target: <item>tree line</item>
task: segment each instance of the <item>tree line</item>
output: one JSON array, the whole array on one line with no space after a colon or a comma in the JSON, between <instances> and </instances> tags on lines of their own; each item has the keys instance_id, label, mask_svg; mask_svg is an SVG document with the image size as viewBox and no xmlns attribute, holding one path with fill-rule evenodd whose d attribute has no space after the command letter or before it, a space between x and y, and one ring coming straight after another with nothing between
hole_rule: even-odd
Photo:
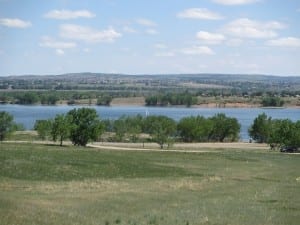
<instances>
[{"instance_id":1,"label":"tree line","mask_svg":"<svg viewBox=\"0 0 300 225\"><path fill-rule=\"evenodd\" d=\"M115 120L103 120L94 124L97 117L94 109L84 109L91 111L84 116L91 119L84 119L83 115L77 119L74 125L74 114L82 114L81 109L78 109L77 112L71 111L65 115L57 115L54 119L46 120L40 120L36 121L35 128L42 139L52 138L54 141L59 140L61 145L63 141L68 138L76 145L86 145L88 141L101 140L101 136L104 132L114 134L109 137L108 141L119 142L154 142L158 144L161 149L166 145L170 146L174 141L195 142L212 142L237 141L239 137L240 125L236 119L228 117L224 114L218 114L209 118L205 118L200 116L194 117L185 117L178 122L166 116L159 115L155 115L144 117L140 115L132 116L123 116ZM93 129L89 131L88 125L78 127L79 123L92 125ZM87 135L84 142L81 141L83 133ZM78 131L74 132L74 126L77 127ZM95 135L93 137L89 136L91 134Z\"/></svg>"},{"instance_id":2,"label":"tree line","mask_svg":"<svg viewBox=\"0 0 300 225\"><path fill-rule=\"evenodd\" d=\"M183 93L172 93L162 94L152 95L145 98L145 105L148 106L158 106L177 105L184 105L188 107L192 105L194 105L198 103L197 98L197 96L189 93L187 92Z\"/></svg>"},{"instance_id":3,"label":"tree line","mask_svg":"<svg viewBox=\"0 0 300 225\"><path fill-rule=\"evenodd\" d=\"M74 109L65 114L58 114L53 118L46 120L37 120L34 127L41 139L45 140L50 139L57 141L62 145L64 140L70 139L74 145L79 145L84 146L91 141L99 141L104 132L113 132L112 141L127 141L132 142L143 141L149 141L157 143L162 148L167 144L168 146L175 141L185 141L189 142L204 141L237 141L240 129L240 125L236 119L228 117L224 114L217 114L211 118L197 117L187 117L182 119L178 122L166 116L158 115L153 115L144 117L140 115L132 116L123 116L115 120L101 120L97 114L96 109L85 108ZM13 130L13 116L2 111L0 121L8 121L0 124L6 129L0 129L1 139L2 141L9 132Z\"/></svg>"},{"instance_id":4,"label":"tree line","mask_svg":"<svg viewBox=\"0 0 300 225\"><path fill-rule=\"evenodd\" d=\"M44 105L56 105L60 101L66 101L66 103L71 105L76 104L82 100L88 100L86 101L88 104L92 104L92 100L96 99L95 105L104 105L109 106L113 98L113 95L95 91L85 91L81 92L65 91L14 91L10 92L6 92L0 93L0 103L9 103L27 105L41 104Z\"/></svg>"},{"instance_id":5,"label":"tree line","mask_svg":"<svg viewBox=\"0 0 300 225\"><path fill-rule=\"evenodd\" d=\"M167 145L169 146L176 141L187 142L233 142L239 140L240 126L236 118L229 117L222 113L206 118L202 116L193 116L185 117L177 122L170 117L159 115L153 115L144 117L140 115L132 116L123 116L115 120L101 120L95 109L87 108L80 108L71 110L65 114L58 114L53 118L46 120L37 120L34 127L40 138L44 140L49 139L57 141L62 145L64 140L70 140L75 145L86 146L89 141L100 141L104 133L111 134L107 140L117 142L155 142L162 148ZM248 131L251 138L258 143L268 143L273 146L293 146L300 147L300 120L295 122L288 119L273 119L264 113L257 116L254 120ZM6 112L0 112L0 141L4 140L10 133L18 129L18 125L14 123L13 116Z\"/></svg>"},{"instance_id":6,"label":"tree line","mask_svg":"<svg viewBox=\"0 0 300 225\"><path fill-rule=\"evenodd\" d=\"M79 104L100 105L109 106L114 98L119 97L145 97L145 106L169 106L180 105L188 107L206 102L206 100L219 103L224 101L224 105L226 103L226 99L234 96L242 98L239 101L260 103L263 107L282 107L284 104L283 96L267 93L263 95L256 96L257 100L246 93L240 95L236 93L230 92L219 90L211 90L211 92L204 92L200 91L196 92L188 91L181 91L179 92L175 90L165 93L165 91L154 92L139 94L112 92L108 92L104 90L100 91L93 91L89 90L85 91L70 91L62 90L60 91L18 91L0 92L0 103L7 103L27 105L39 104L46 105L54 105L60 102L66 103L72 105Z\"/></svg>"}]
</instances>

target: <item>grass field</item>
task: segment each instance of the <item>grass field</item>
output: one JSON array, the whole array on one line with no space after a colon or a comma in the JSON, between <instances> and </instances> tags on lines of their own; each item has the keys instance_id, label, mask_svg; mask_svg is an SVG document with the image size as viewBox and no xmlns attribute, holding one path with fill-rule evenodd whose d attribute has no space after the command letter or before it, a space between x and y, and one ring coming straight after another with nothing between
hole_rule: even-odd
<instances>
[{"instance_id":1,"label":"grass field","mask_svg":"<svg viewBox=\"0 0 300 225\"><path fill-rule=\"evenodd\" d=\"M22 143L0 143L0 225L21 225L76 224L85 225L101 224L105 225L120 224L168 224L172 225L223 224L283 224L294 225L299 224L300 218L300 155L285 154L263 150L225 149L218 151L195 153L159 152L117 151L101 150L68 146L64 147L49 145Z\"/></svg>"}]
</instances>

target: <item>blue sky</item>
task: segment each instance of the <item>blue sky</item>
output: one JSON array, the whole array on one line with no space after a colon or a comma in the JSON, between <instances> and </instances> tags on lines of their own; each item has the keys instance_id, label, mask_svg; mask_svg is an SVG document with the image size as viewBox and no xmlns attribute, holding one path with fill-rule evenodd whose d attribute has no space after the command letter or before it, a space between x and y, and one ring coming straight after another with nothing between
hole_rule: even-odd
<instances>
[{"instance_id":1,"label":"blue sky","mask_svg":"<svg viewBox=\"0 0 300 225\"><path fill-rule=\"evenodd\" d=\"M74 72L97 72L135 74L198 73L268 74L285 76L289 75L300 76L300 0L194 0L61 0L0 0L0 76L28 74L60 74Z\"/></svg>"}]
</instances>

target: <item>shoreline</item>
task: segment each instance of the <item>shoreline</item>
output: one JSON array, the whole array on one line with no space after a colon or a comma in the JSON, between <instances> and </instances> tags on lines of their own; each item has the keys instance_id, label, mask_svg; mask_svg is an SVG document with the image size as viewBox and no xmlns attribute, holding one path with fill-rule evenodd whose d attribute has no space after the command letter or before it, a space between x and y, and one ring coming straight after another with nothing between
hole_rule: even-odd
<instances>
[{"instance_id":1,"label":"shoreline","mask_svg":"<svg viewBox=\"0 0 300 225\"><path fill-rule=\"evenodd\" d=\"M119 104L104 105L90 104L86 104L82 103L72 104L60 103L52 105L50 104L23 104L5 103L1 103L0 101L0 106L10 105L19 106L46 106L44 107L51 106L81 106L92 107L96 106L107 107L140 107L167 108L232 108L259 109L257 108L266 109L300 109L300 106L296 105L289 105L281 107L266 107L258 105L253 104L229 103L225 105L220 105L216 103L208 103L196 105L187 106L183 105L169 105L163 106L159 105L155 106L147 106L144 104L125 103Z\"/></svg>"}]
</instances>

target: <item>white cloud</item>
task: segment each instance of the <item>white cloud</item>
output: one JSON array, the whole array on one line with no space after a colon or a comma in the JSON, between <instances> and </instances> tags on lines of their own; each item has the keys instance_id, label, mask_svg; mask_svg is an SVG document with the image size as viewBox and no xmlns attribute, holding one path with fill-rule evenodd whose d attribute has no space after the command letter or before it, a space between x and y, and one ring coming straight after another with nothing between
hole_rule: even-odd
<instances>
[{"instance_id":1,"label":"white cloud","mask_svg":"<svg viewBox=\"0 0 300 225\"><path fill-rule=\"evenodd\" d=\"M212 0L213 2L225 5L238 5L249 4L254 3L260 1L258 0Z\"/></svg>"},{"instance_id":2,"label":"white cloud","mask_svg":"<svg viewBox=\"0 0 300 225\"><path fill-rule=\"evenodd\" d=\"M155 35L158 34L158 31L154 29L149 29L145 30L146 33L151 35Z\"/></svg>"},{"instance_id":3,"label":"white cloud","mask_svg":"<svg viewBox=\"0 0 300 225\"><path fill-rule=\"evenodd\" d=\"M46 18L54 19L65 20L71 19L84 18L92 18L96 16L96 15L87 10L69 11L71 10L54 10L50 11L43 16Z\"/></svg>"},{"instance_id":4,"label":"white cloud","mask_svg":"<svg viewBox=\"0 0 300 225\"><path fill-rule=\"evenodd\" d=\"M27 28L31 26L32 26L31 22L22 20L21 19L13 18L0 18L0 25L7 26L5 27L18 28Z\"/></svg>"},{"instance_id":5,"label":"white cloud","mask_svg":"<svg viewBox=\"0 0 300 225\"><path fill-rule=\"evenodd\" d=\"M140 25L148 27L154 27L158 25L154 22L148 19L140 18L141 19L137 19L136 22Z\"/></svg>"},{"instance_id":6,"label":"white cloud","mask_svg":"<svg viewBox=\"0 0 300 225\"><path fill-rule=\"evenodd\" d=\"M158 43L154 45L155 48L160 49L165 49L168 47L166 45L161 43Z\"/></svg>"},{"instance_id":7,"label":"white cloud","mask_svg":"<svg viewBox=\"0 0 300 225\"><path fill-rule=\"evenodd\" d=\"M224 26L223 31L229 35L235 36L241 38L273 38L277 36L277 34L276 30L285 28L285 25L281 23L276 21L263 22L247 19L249 18L242 18L235 20Z\"/></svg>"},{"instance_id":8,"label":"white cloud","mask_svg":"<svg viewBox=\"0 0 300 225\"><path fill-rule=\"evenodd\" d=\"M96 43L97 42L114 42L118 37L119 39L122 35L123 34L119 33L112 28L109 28L105 30L97 30L89 27L81 26L73 24L64 24L60 26L60 35L61 37L75 40L81 40L83 41Z\"/></svg>"},{"instance_id":9,"label":"white cloud","mask_svg":"<svg viewBox=\"0 0 300 225\"><path fill-rule=\"evenodd\" d=\"M160 57L171 57L175 56L175 53L170 51L171 52L165 51L167 52L159 52L155 54L155 56Z\"/></svg>"},{"instance_id":10,"label":"white cloud","mask_svg":"<svg viewBox=\"0 0 300 225\"><path fill-rule=\"evenodd\" d=\"M228 39L230 40L226 41L226 44L231 47L236 47L240 46L243 42L243 40L242 39L234 38L232 39Z\"/></svg>"},{"instance_id":11,"label":"white cloud","mask_svg":"<svg viewBox=\"0 0 300 225\"><path fill-rule=\"evenodd\" d=\"M61 49L56 49L56 51L55 51L57 55L64 55L66 53Z\"/></svg>"},{"instance_id":12,"label":"white cloud","mask_svg":"<svg viewBox=\"0 0 300 225\"><path fill-rule=\"evenodd\" d=\"M63 49L75 48L78 45L74 42L67 42L57 41L49 37L43 37L41 42L38 44L42 47L50 48Z\"/></svg>"},{"instance_id":13,"label":"white cloud","mask_svg":"<svg viewBox=\"0 0 300 225\"><path fill-rule=\"evenodd\" d=\"M290 37L284 37L286 38L282 38L270 40L265 43L270 46L285 47L300 47L300 38Z\"/></svg>"},{"instance_id":14,"label":"white cloud","mask_svg":"<svg viewBox=\"0 0 300 225\"><path fill-rule=\"evenodd\" d=\"M188 55L211 55L216 54L213 51L213 50L206 46L192 46L194 47L185 48L179 51L183 54Z\"/></svg>"},{"instance_id":15,"label":"white cloud","mask_svg":"<svg viewBox=\"0 0 300 225\"><path fill-rule=\"evenodd\" d=\"M196 35L197 39L206 44L219 44L225 40L226 39L224 35L222 34L206 32L207 31L198 31Z\"/></svg>"},{"instance_id":16,"label":"white cloud","mask_svg":"<svg viewBox=\"0 0 300 225\"><path fill-rule=\"evenodd\" d=\"M129 33L138 33L136 30L128 26L124 26L123 29L124 32Z\"/></svg>"},{"instance_id":17,"label":"white cloud","mask_svg":"<svg viewBox=\"0 0 300 225\"><path fill-rule=\"evenodd\" d=\"M205 8L189 8L191 9L187 9L177 14L177 17L182 18L195 19L212 20L218 20L223 19L223 17L217 13L211 11Z\"/></svg>"}]
</instances>

